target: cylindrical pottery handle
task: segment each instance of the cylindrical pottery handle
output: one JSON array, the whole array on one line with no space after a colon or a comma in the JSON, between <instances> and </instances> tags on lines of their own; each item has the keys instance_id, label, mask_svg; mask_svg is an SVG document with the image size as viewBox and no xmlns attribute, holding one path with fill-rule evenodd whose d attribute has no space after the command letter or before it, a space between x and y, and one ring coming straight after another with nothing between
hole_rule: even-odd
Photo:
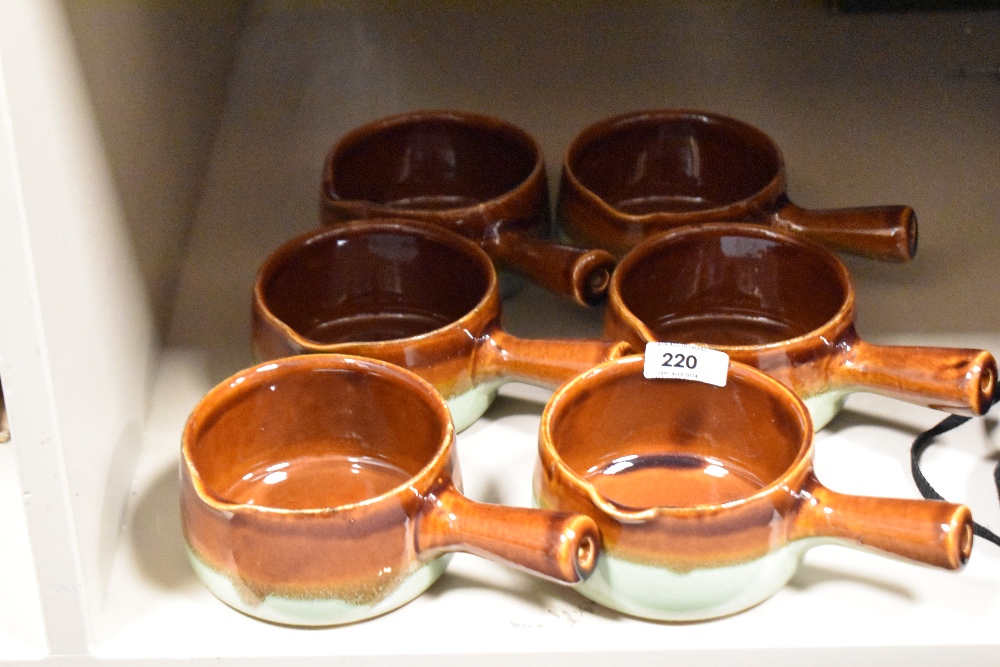
<instances>
[{"instance_id":1,"label":"cylindrical pottery handle","mask_svg":"<svg viewBox=\"0 0 1000 667\"><path fill-rule=\"evenodd\" d=\"M513 381L519 381L548 388L554 388L601 363L632 353L631 347L626 342L591 339L526 339L513 336L495 326L484 335L477 350L474 373L477 381L487 382L497 378Z\"/></svg>"},{"instance_id":2,"label":"cylindrical pottery handle","mask_svg":"<svg viewBox=\"0 0 1000 667\"><path fill-rule=\"evenodd\" d=\"M422 557L431 558L448 551L463 551L505 563L561 583L573 584L584 580L595 568L600 544L600 536L595 522L586 515L479 503L470 500L457 491L453 485L447 484L428 496L426 510L419 517L415 533L416 549Z\"/></svg>"},{"instance_id":3,"label":"cylindrical pottery handle","mask_svg":"<svg viewBox=\"0 0 1000 667\"><path fill-rule=\"evenodd\" d=\"M883 498L845 495L827 489L811 476L802 490L803 499L791 528L789 539L813 537L837 538L857 547L874 549L928 565L954 570L963 567L970 556L973 539L973 527L971 513L968 507L943 501Z\"/></svg>"},{"instance_id":4,"label":"cylindrical pottery handle","mask_svg":"<svg viewBox=\"0 0 1000 667\"><path fill-rule=\"evenodd\" d=\"M771 224L777 227L803 234L833 249L882 260L907 261L916 254L918 236L917 220L913 209L907 206L882 206L838 209L812 210L801 208L786 199L781 207L771 215Z\"/></svg>"},{"instance_id":5,"label":"cylindrical pottery handle","mask_svg":"<svg viewBox=\"0 0 1000 667\"><path fill-rule=\"evenodd\" d=\"M974 349L875 345L858 340L844 354L843 363L837 365L836 383L843 386L858 388L912 403L966 416L976 416L984 414L992 404L997 382L997 363L988 351Z\"/></svg>"},{"instance_id":6,"label":"cylindrical pottery handle","mask_svg":"<svg viewBox=\"0 0 1000 667\"><path fill-rule=\"evenodd\" d=\"M523 274L537 284L555 293L569 297L581 305L590 306L600 303L606 295L615 261L610 253L601 249L585 249L556 243L524 232L507 230L489 234L482 244L489 255L507 267Z\"/></svg>"}]
</instances>

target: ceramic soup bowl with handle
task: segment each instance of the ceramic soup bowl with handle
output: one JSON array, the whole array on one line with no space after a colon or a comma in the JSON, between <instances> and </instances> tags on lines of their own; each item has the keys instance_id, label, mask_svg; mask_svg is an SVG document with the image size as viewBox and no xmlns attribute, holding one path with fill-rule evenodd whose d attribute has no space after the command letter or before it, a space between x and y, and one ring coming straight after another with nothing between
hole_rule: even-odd
<instances>
[{"instance_id":1,"label":"ceramic soup bowl with handle","mask_svg":"<svg viewBox=\"0 0 1000 667\"><path fill-rule=\"evenodd\" d=\"M602 120L583 130L570 144L564 161L557 203L557 220L561 233L572 242L607 249L619 257L644 238L677 226L716 221L751 221L807 235L833 248L880 259L909 260L917 248L917 221L909 206L885 206L824 210L806 210L789 201L783 154L775 141L760 129L736 119L705 111L667 109L634 112Z\"/></svg>"},{"instance_id":2,"label":"ceramic soup bowl with handle","mask_svg":"<svg viewBox=\"0 0 1000 667\"><path fill-rule=\"evenodd\" d=\"M390 611L418 596L442 574L452 552L465 551L504 562L560 583L578 583L592 571L600 541L593 521L583 515L481 504L463 497L451 419L443 400L431 385L408 371L383 362L356 357L319 354L276 360L241 371L212 389L192 411L182 437L181 496L182 524L192 566L211 592L231 606L256 618L289 625L332 625L362 620Z\"/></svg>"},{"instance_id":3,"label":"ceramic soup bowl with handle","mask_svg":"<svg viewBox=\"0 0 1000 667\"><path fill-rule=\"evenodd\" d=\"M501 383L516 380L552 388L599 362L622 355L628 348L626 343L578 339L522 339L502 330L501 305L495 269L487 254L475 243L441 227L416 221L383 219L362 221L314 230L291 240L271 254L260 268L253 291L252 338L258 360L305 353L332 352L377 358L405 367L431 382L447 400L459 431L469 426L489 407Z\"/></svg>"},{"instance_id":4,"label":"ceramic soup bowl with handle","mask_svg":"<svg viewBox=\"0 0 1000 667\"><path fill-rule=\"evenodd\" d=\"M863 497L840 494L823 486L812 471L813 429L804 403L784 385L750 366L731 361L725 387L681 379L648 379L643 375L644 358L633 355L603 364L560 386L544 409L541 422L534 492L539 507L586 514L596 521L603 539L595 572L576 590L603 605L636 617L675 621L703 620L742 611L770 597L792 577L809 547L830 543L865 549L948 569L962 568L970 554L973 533L969 508L940 501Z\"/></svg>"},{"instance_id":5,"label":"ceramic soup bowl with handle","mask_svg":"<svg viewBox=\"0 0 1000 667\"><path fill-rule=\"evenodd\" d=\"M972 349L875 345L861 339L855 327L855 291L847 268L834 253L809 239L763 226L734 223L691 225L653 236L636 246L620 263L613 275L605 317L605 336L611 340L625 340L638 352L650 341L699 344L725 351L732 359L754 366L781 380L807 402L816 428L822 428L839 412L850 392L867 391L958 414L981 415L990 407L996 389L997 363L988 351Z\"/></svg>"},{"instance_id":6,"label":"ceramic soup bowl with handle","mask_svg":"<svg viewBox=\"0 0 1000 667\"><path fill-rule=\"evenodd\" d=\"M415 111L372 121L351 131L334 144L325 160L320 199L321 218L326 225L364 218L396 217L423 220L462 234L480 244L500 267L522 274L543 287L588 306L603 301L615 259L604 249L580 249L550 241L551 226L548 181L541 147L532 135L511 123L485 115L456 111Z\"/></svg>"}]
</instances>

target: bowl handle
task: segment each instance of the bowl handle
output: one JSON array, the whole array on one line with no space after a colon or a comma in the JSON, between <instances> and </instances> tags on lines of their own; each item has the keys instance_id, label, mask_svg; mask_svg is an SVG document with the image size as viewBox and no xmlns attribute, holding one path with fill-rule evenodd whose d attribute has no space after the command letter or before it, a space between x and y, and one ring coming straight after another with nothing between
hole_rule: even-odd
<instances>
[{"instance_id":1,"label":"bowl handle","mask_svg":"<svg viewBox=\"0 0 1000 667\"><path fill-rule=\"evenodd\" d=\"M426 496L424 509L419 516L414 537L416 550L422 558L430 559L447 552L462 551L507 564L560 583L575 584L588 577L596 565L601 540L596 525L591 518L580 514L479 503L466 498L448 481Z\"/></svg>"},{"instance_id":2,"label":"bowl handle","mask_svg":"<svg viewBox=\"0 0 1000 667\"><path fill-rule=\"evenodd\" d=\"M905 261L912 259L917 250L918 230L916 215L910 206L883 206L817 210L803 209L785 198L770 218L770 223L776 227L808 236L830 248L880 260Z\"/></svg>"},{"instance_id":3,"label":"bowl handle","mask_svg":"<svg viewBox=\"0 0 1000 667\"><path fill-rule=\"evenodd\" d=\"M966 416L978 416L984 414L992 404L997 384L997 364L992 355L985 350L956 348L876 345L858 339L841 349L842 363L836 365L837 371L836 384L850 388L868 391L919 405Z\"/></svg>"},{"instance_id":4,"label":"bowl handle","mask_svg":"<svg viewBox=\"0 0 1000 667\"><path fill-rule=\"evenodd\" d=\"M626 342L595 339L530 339L513 336L497 325L491 327L482 335L476 352L474 374L477 382L484 383L499 379L507 381L518 381L553 389L583 372L605 361L610 361L634 352Z\"/></svg>"},{"instance_id":5,"label":"bowl handle","mask_svg":"<svg viewBox=\"0 0 1000 667\"><path fill-rule=\"evenodd\" d=\"M973 539L973 525L969 507L943 501L916 499L899 499L845 495L827 489L811 474L802 488L798 512L790 527L789 540L813 537L832 538L847 546L872 549L933 566L954 570L962 568L970 556Z\"/></svg>"},{"instance_id":6,"label":"bowl handle","mask_svg":"<svg viewBox=\"0 0 1000 667\"><path fill-rule=\"evenodd\" d=\"M557 294L568 297L580 305L594 306L604 301L616 261L610 253L602 249L586 249L557 243L526 232L494 228L484 239L482 246L490 256L504 267L524 275L540 286Z\"/></svg>"}]
</instances>

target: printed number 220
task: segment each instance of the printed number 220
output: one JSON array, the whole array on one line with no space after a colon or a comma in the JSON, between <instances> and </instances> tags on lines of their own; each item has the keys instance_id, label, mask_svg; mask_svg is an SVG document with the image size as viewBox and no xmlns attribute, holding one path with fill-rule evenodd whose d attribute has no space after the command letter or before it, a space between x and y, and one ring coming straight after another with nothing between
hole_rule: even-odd
<instances>
[{"instance_id":1,"label":"printed number 220","mask_svg":"<svg viewBox=\"0 0 1000 667\"><path fill-rule=\"evenodd\" d=\"M678 354L667 352L664 354L663 367L674 368L681 368L694 369L697 367L698 359L696 355Z\"/></svg>"}]
</instances>

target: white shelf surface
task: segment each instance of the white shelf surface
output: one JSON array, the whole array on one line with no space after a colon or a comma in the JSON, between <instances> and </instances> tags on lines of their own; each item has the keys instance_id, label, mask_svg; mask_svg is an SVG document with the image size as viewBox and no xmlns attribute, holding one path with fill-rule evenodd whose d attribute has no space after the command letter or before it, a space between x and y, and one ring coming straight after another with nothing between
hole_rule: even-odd
<instances>
[{"instance_id":1,"label":"white shelf surface","mask_svg":"<svg viewBox=\"0 0 1000 667\"><path fill-rule=\"evenodd\" d=\"M228 608L200 586L184 555L178 508L178 438L189 410L215 382L208 349L167 348L162 360L122 542L118 548L95 655L126 660L177 658L303 659L334 656L348 664L467 664L472 659L506 665L516 655L519 664L596 664L604 654L615 653L635 664L730 664L737 650L741 664L844 664L881 664L887 659L907 659L912 665L995 664L1000 654L1000 548L976 538L971 563L960 573L945 572L835 546L813 549L790 584L766 602L742 614L703 623L671 624L632 619L602 608L572 591L472 556L457 554L443 577L419 599L383 617L348 626L306 630L262 623ZM860 393L849 400L848 409L817 437L816 466L818 478L835 490L856 494L919 497L909 472L909 446L915 434L941 420L942 413ZM480 501L529 506L539 416L549 391L510 383L484 417L459 436L458 450L468 496ZM925 453L927 475L950 500L970 503L978 520L998 530L1000 511L990 474L1000 440L994 415L965 424ZM541 332L541 320L551 336L564 327L591 333L598 330L599 314L579 311L529 286L505 304L507 321L514 332ZM948 343L1000 350L1000 338L966 337Z\"/></svg>"}]
</instances>

